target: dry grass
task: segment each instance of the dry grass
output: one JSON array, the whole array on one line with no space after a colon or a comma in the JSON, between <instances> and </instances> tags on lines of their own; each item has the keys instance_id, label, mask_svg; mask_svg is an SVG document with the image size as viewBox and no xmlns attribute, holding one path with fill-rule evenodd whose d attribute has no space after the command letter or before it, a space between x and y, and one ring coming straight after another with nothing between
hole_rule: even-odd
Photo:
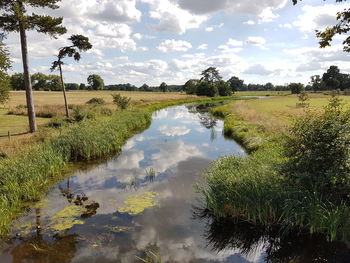
<instances>
[{"instance_id":1,"label":"dry grass","mask_svg":"<svg viewBox=\"0 0 350 263\"><path fill-rule=\"evenodd\" d=\"M240 101L235 102L232 107L232 111L240 115L243 119L252 124L263 128L266 132L283 131L290 124L292 120L304 113L305 108L296 107L299 102L296 95L290 95L288 96L271 97L264 99L256 99ZM309 109L315 111L321 110L323 106L327 105L328 101L331 97L321 94L310 94ZM350 103L350 96L341 96L341 98L349 107Z\"/></svg>"}]
</instances>

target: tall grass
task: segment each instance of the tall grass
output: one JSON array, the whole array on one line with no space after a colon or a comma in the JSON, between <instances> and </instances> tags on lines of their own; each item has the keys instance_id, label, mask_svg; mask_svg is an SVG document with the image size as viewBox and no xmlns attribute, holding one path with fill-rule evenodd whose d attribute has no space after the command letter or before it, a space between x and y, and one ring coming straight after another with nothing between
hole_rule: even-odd
<instances>
[{"instance_id":1,"label":"tall grass","mask_svg":"<svg viewBox=\"0 0 350 263\"><path fill-rule=\"evenodd\" d=\"M72 128L65 128L61 131L61 135L52 138L41 144L31 148L28 152L24 153L20 156L7 159L0 160L0 233L4 233L17 212L20 211L22 203L28 201L34 201L40 198L43 192L56 180L62 176L62 169L68 162L77 161L92 160L115 152L120 150L126 139L149 125L151 121L151 114L147 111L134 110L132 111L116 112L112 117L98 120L85 120L78 125Z\"/></svg>"}]
</instances>

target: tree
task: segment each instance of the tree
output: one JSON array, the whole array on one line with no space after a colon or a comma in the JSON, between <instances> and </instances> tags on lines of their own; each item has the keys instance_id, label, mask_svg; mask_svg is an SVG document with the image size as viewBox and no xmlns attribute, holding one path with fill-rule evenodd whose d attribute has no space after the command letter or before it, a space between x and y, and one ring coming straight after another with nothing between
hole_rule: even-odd
<instances>
[{"instance_id":1,"label":"tree","mask_svg":"<svg viewBox=\"0 0 350 263\"><path fill-rule=\"evenodd\" d=\"M239 78L234 76L232 77L227 81L230 83L230 86L233 93L236 91L241 90L243 86L244 82L244 81L239 79Z\"/></svg>"},{"instance_id":2,"label":"tree","mask_svg":"<svg viewBox=\"0 0 350 263\"><path fill-rule=\"evenodd\" d=\"M102 78L99 75L95 74L91 74L93 75L89 75L87 79L88 83L91 88L91 89L96 90L103 90L104 88L104 82Z\"/></svg>"},{"instance_id":3,"label":"tree","mask_svg":"<svg viewBox=\"0 0 350 263\"><path fill-rule=\"evenodd\" d=\"M35 29L38 32L47 34L55 38L58 34L62 34L66 33L66 28L61 26L63 18L62 17L56 18L46 15L38 15L33 13L30 15L27 14L27 8L45 8L56 9L60 6L56 5L61 0L2 0L0 3L0 10L2 11L0 17L0 28L5 32L19 32L21 41L22 57L26 95L30 132L35 132L37 128L35 116L35 111L33 102L31 78L29 72L28 55L26 31Z\"/></svg>"},{"instance_id":4,"label":"tree","mask_svg":"<svg viewBox=\"0 0 350 263\"><path fill-rule=\"evenodd\" d=\"M151 89L147 84L143 84L139 89L141 91L151 91Z\"/></svg>"},{"instance_id":5,"label":"tree","mask_svg":"<svg viewBox=\"0 0 350 263\"><path fill-rule=\"evenodd\" d=\"M199 96L203 96L214 97L218 96L219 92L218 91L217 85L213 84L215 83L205 82L200 82L196 90L196 94Z\"/></svg>"},{"instance_id":6,"label":"tree","mask_svg":"<svg viewBox=\"0 0 350 263\"><path fill-rule=\"evenodd\" d=\"M52 63L51 71L53 71L58 68L60 73L61 87L64 95L64 99L66 112L66 117L69 118L69 111L65 87L63 79L62 66L64 64L62 61L66 56L71 57L73 57L75 61L80 61L81 56L79 52L86 51L92 48L92 46L89 42L88 38L82 35L72 35L69 39L72 43L72 45L60 48L57 56L57 60Z\"/></svg>"},{"instance_id":7,"label":"tree","mask_svg":"<svg viewBox=\"0 0 350 263\"><path fill-rule=\"evenodd\" d=\"M304 89L304 85L301 83L290 83L288 86L288 87L291 91L292 94L298 94Z\"/></svg>"},{"instance_id":8,"label":"tree","mask_svg":"<svg viewBox=\"0 0 350 263\"><path fill-rule=\"evenodd\" d=\"M48 90L47 86L48 78L49 77L44 74L39 72L34 74L31 77L33 88L33 90L39 90L43 91L44 90Z\"/></svg>"},{"instance_id":9,"label":"tree","mask_svg":"<svg viewBox=\"0 0 350 263\"><path fill-rule=\"evenodd\" d=\"M328 89L338 89L341 83L341 81L340 83L341 77L340 72L338 67L333 65L334 66L330 66L330 67L325 74L324 72L322 79L325 83Z\"/></svg>"},{"instance_id":10,"label":"tree","mask_svg":"<svg viewBox=\"0 0 350 263\"><path fill-rule=\"evenodd\" d=\"M12 75L11 75L10 79L11 89L14 90L25 90L24 77L23 73L16 73Z\"/></svg>"},{"instance_id":11,"label":"tree","mask_svg":"<svg viewBox=\"0 0 350 263\"><path fill-rule=\"evenodd\" d=\"M323 90L325 85L320 76L321 75L313 75L315 76L311 76L311 79L310 84L313 91L316 92L322 90Z\"/></svg>"},{"instance_id":12,"label":"tree","mask_svg":"<svg viewBox=\"0 0 350 263\"><path fill-rule=\"evenodd\" d=\"M192 80L189 80L185 83L183 87L184 91L188 94L196 94L196 90L198 85L199 85L200 81L195 79L190 79Z\"/></svg>"},{"instance_id":13,"label":"tree","mask_svg":"<svg viewBox=\"0 0 350 263\"><path fill-rule=\"evenodd\" d=\"M206 82L213 83L218 82L223 79L222 78L220 75L218 70L214 67L209 67L200 74L202 75L201 82Z\"/></svg>"},{"instance_id":14,"label":"tree","mask_svg":"<svg viewBox=\"0 0 350 263\"><path fill-rule=\"evenodd\" d=\"M163 92L164 92L168 91L168 87L166 83L164 82L163 81L159 87L159 89Z\"/></svg>"},{"instance_id":15,"label":"tree","mask_svg":"<svg viewBox=\"0 0 350 263\"><path fill-rule=\"evenodd\" d=\"M79 90L86 90L86 85L83 83L82 82L79 86Z\"/></svg>"},{"instance_id":16,"label":"tree","mask_svg":"<svg viewBox=\"0 0 350 263\"><path fill-rule=\"evenodd\" d=\"M222 80L220 81L216 84L218 91L219 95L222 96L230 96L232 95L232 91L230 86L229 83Z\"/></svg>"},{"instance_id":17,"label":"tree","mask_svg":"<svg viewBox=\"0 0 350 263\"><path fill-rule=\"evenodd\" d=\"M10 60L8 51L2 41L0 41L0 104L4 103L9 99L10 81L9 77L6 72L7 72L7 70L11 68L11 60Z\"/></svg>"},{"instance_id":18,"label":"tree","mask_svg":"<svg viewBox=\"0 0 350 263\"><path fill-rule=\"evenodd\" d=\"M320 39L319 43L321 48L323 48L327 46L330 46L334 36L337 35L347 34L350 30L350 8L348 9L344 9L344 11L340 12L337 13L336 18L339 22L337 24L331 27L328 27L323 31L316 30L316 36ZM350 52L350 37L348 36L343 42L344 47L343 48L344 52ZM297 4L297 2L302 0L293 0L293 5ZM344 2L347 0L336 0L336 2Z\"/></svg>"}]
</instances>

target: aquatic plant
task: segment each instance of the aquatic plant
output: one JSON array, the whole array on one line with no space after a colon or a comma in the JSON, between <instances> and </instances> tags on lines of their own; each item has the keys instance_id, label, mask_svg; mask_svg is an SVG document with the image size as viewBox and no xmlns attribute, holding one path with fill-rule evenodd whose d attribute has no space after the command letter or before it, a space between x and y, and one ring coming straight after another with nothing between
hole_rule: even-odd
<instances>
[{"instance_id":1,"label":"aquatic plant","mask_svg":"<svg viewBox=\"0 0 350 263\"><path fill-rule=\"evenodd\" d=\"M155 200L158 195L158 193L154 192L145 192L140 194L132 195L123 203L126 205L116 210L121 213L127 213L131 215L136 215L141 213L146 209L152 207L154 207L158 205L157 201Z\"/></svg>"},{"instance_id":2,"label":"aquatic plant","mask_svg":"<svg viewBox=\"0 0 350 263\"><path fill-rule=\"evenodd\" d=\"M147 169L145 171L147 180L150 180L148 181L153 182L156 176L156 171L152 168Z\"/></svg>"}]
</instances>

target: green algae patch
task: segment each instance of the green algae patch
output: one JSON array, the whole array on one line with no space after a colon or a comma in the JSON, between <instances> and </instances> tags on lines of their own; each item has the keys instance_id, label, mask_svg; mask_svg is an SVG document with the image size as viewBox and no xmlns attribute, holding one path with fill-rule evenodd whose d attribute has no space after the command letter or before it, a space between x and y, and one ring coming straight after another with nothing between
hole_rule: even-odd
<instances>
[{"instance_id":1,"label":"green algae patch","mask_svg":"<svg viewBox=\"0 0 350 263\"><path fill-rule=\"evenodd\" d=\"M146 209L152 207L158 206L158 204L155 199L159 194L155 192L146 192L139 194L130 196L126 201L124 201L125 206L118 209L117 211L121 213L127 213L131 215L136 215L141 213Z\"/></svg>"},{"instance_id":2,"label":"green algae patch","mask_svg":"<svg viewBox=\"0 0 350 263\"><path fill-rule=\"evenodd\" d=\"M22 224L15 225L13 229L17 234L17 235L22 236L26 236L34 232L35 232L35 226L34 222L26 222Z\"/></svg>"},{"instance_id":3,"label":"green algae patch","mask_svg":"<svg viewBox=\"0 0 350 263\"><path fill-rule=\"evenodd\" d=\"M60 231L67 230L71 228L75 225L82 224L85 222L79 219L78 219L85 211L86 210L84 207L80 206L73 205L69 205L64 208L55 214L52 218L51 225L50 223L50 228L56 231Z\"/></svg>"}]
</instances>

